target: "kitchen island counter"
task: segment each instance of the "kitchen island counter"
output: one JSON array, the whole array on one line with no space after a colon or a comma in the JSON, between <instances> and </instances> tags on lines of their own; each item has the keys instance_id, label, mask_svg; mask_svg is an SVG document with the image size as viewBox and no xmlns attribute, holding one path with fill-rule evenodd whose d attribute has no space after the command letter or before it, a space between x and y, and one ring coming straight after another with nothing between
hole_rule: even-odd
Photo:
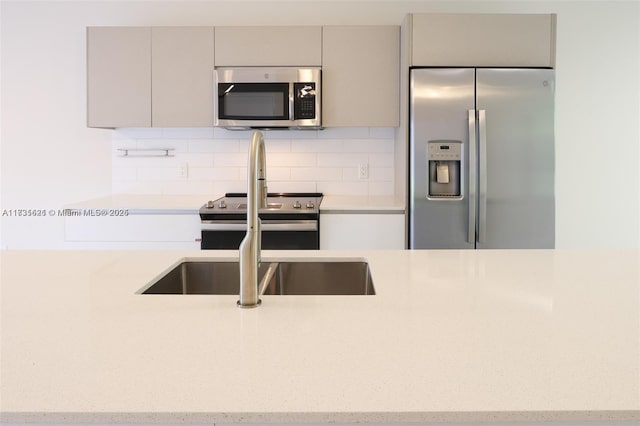
<instances>
[{"instance_id":1,"label":"kitchen island counter","mask_svg":"<svg viewBox=\"0 0 640 426\"><path fill-rule=\"evenodd\" d=\"M244 310L236 307L237 296L140 295L135 292L184 257L237 259L236 251L10 251L1 253L1 422L114 423L358 422L485 422L640 421L640 250L603 251L523 250L452 251L290 252L263 251L263 260L304 257L368 259L377 295L369 296L264 296L260 308Z\"/></svg>"}]
</instances>

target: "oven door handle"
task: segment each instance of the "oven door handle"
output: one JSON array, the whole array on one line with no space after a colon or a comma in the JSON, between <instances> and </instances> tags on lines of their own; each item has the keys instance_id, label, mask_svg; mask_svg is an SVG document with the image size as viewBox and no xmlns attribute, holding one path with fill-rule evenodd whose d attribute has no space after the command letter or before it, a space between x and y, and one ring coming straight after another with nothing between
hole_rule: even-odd
<instances>
[{"instance_id":1,"label":"oven door handle","mask_svg":"<svg viewBox=\"0 0 640 426\"><path fill-rule=\"evenodd\" d=\"M300 220L278 221L267 221L263 220L261 226L262 231L318 231L318 222L315 220ZM201 231L247 231L247 224L243 221L224 221L204 220L201 224Z\"/></svg>"}]
</instances>

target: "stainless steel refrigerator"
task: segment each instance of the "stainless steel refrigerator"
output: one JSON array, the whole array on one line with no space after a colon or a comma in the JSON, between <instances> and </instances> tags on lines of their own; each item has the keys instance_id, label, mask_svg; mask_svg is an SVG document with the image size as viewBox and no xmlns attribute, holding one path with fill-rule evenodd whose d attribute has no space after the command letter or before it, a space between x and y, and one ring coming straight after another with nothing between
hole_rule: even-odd
<instances>
[{"instance_id":1,"label":"stainless steel refrigerator","mask_svg":"<svg viewBox=\"0 0 640 426\"><path fill-rule=\"evenodd\" d=\"M549 69L427 68L411 69L410 88L409 207L409 248L457 249L492 248L553 248L555 242L554 158L554 71Z\"/></svg>"}]
</instances>

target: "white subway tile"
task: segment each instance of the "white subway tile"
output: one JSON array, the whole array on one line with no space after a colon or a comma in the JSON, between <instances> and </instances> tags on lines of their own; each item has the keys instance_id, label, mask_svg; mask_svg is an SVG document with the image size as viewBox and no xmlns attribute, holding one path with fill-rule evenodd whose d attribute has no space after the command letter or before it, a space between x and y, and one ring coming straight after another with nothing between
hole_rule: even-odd
<instances>
[{"instance_id":1,"label":"white subway tile","mask_svg":"<svg viewBox=\"0 0 640 426\"><path fill-rule=\"evenodd\" d=\"M241 177L241 173L242 169L238 168L228 167L225 168L221 167L216 168L212 167L201 168L199 167L189 168L189 180L239 180Z\"/></svg>"},{"instance_id":2,"label":"white subway tile","mask_svg":"<svg viewBox=\"0 0 640 426\"><path fill-rule=\"evenodd\" d=\"M341 178L345 181L356 181L360 180L358 174L358 168L357 166L355 167L348 167L342 168L342 172L343 178Z\"/></svg>"},{"instance_id":3,"label":"white subway tile","mask_svg":"<svg viewBox=\"0 0 640 426\"><path fill-rule=\"evenodd\" d=\"M136 139L162 138L163 130L162 128L119 128L114 131L118 133L118 137L122 137Z\"/></svg>"},{"instance_id":4,"label":"white subway tile","mask_svg":"<svg viewBox=\"0 0 640 426\"><path fill-rule=\"evenodd\" d=\"M163 128L162 134L164 138L171 139L210 139L214 137L214 133L213 128Z\"/></svg>"},{"instance_id":5,"label":"white subway tile","mask_svg":"<svg viewBox=\"0 0 640 426\"><path fill-rule=\"evenodd\" d=\"M271 166L284 167L300 167L304 166L313 167L316 165L316 154L312 153L273 153L268 155L266 159L267 167Z\"/></svg>"},{"instance_id":6,"label":"white subway tile","mask_svg":"<svg viewBox=\"0 0 640 426\"><path fill-rule=\"evenodd\" d=\"M183 139L139 139L137 149L169 149L173 150L173 153L182 152L187 152L188 148L188 142Z\"/></svg>"},{"instance_id":7,"label":"white subway tile","mask_svg":"<svg viewBox=\"0 0 640 426\"><path fill-rule=\"evenodd\" d=\"M213 194L213 183L205 181L171 181L163 183L162 191L164 195L203 195L202 205L208 200L206 195ZM201 205L195 205L194 208L199 208Z\"/></svg>"},{"instance_id":8,"label":"white subway tile","mask_svg":"<svg viewBox=\"0 0 640 426\"><path fill-rule=\"evenodd\" d=\"M253 131L230 131L218 128L172 129L118 129L112 133L112 187L114 192L141 194L196 194L209 193L213 195L229 192L246 192L246 172L249 144ZM264 131L267 154L267 179L269 192L321 192L331 195L392 195L394 190L394 146L395 128L336 128L319 131ZM120 148L173 148L175 155L171 157L121 157L116 150ZM358 164L369 164L369 179L358 179ZM182 167L186 163L188 167L187 177L182 174Z\"/></svg>"},{"instance_id":9,"label":"white subway tile","mask_svg":"<svg viewBox=\"0 0 640 426\"><path fill-rule=\"evenodd\" d=\"M268 181L268 192L317 192L316 182L283 181L276 181L274 182ZM246 189L241 192L246 192Z\"/></svg>"},{"instance_id":10,"label":"white subway tile","mask_svg":"<svg viewBox=\"0 0 640 426\"><path fill-rule=\"evenodd\" d=\"M378 153L388 153L393 152L393 141L389 140L379 139L352 139L348 140L345 140L343 146L343 152L355 152Z\"/></svg>"},{"instance_id":11,"label":"white subway tile","mask_svg":"<svg viewBox=\"0 0 640 426\"><path fill-rule=\"evenodd\" d=\"M394 157L393 153L370 153L369 156L369 163L370 167L389 167L393 168L394 164Z\"/></svg>"},{"instance_id":12,"label":"white subway tile","mask_svg":"<svg viewBox=\"0 0 640 426\"><path fill-rule=\"evenodd\" d=\"M218 127L214 127L213 130L213 139L225 139L246 140L250 140L253 134L253 130L229 130Z\"/></svg>"},{"instance_id":13,"label":"white subway tile","mask_svg":"<svg viewBox=\"0 0 640 426\"><path fill-rule=\"evenodd\" d=\"M216 153L214 157L214 167L247 167L247 153Z\"/></svg>"},{"instance_id":14,"label":"white subway tile","mask_svg":"<svg viewBox=\"0 0 640 426\"><path fill-rule=\"evenodd\" d=\"M369 134L369 128L363 127L365 128L327 128L318 132L318 139L345 139L358 138L363 139L368 138Z\"/></svg>"},{"instance_id":15,"label":"white subway tile","mask_svg":"<svg viewBox=\"0 0 640 426\"><path fill-rule=\"evenodd\" d=\"M142 181L147 180L160 180L164 181L173 180L179 180L186 179L186 176L182 176L182 171L180 167L164 167L162 168L140 168L138 171L138 179Z\"/></svg>"},{"instance_id":16,"label":"white subway tile","mask_svg":"<svg viewBox=\"0 0 640 426\"><path fill-rule=\"evenodd\" d=\"M291 152L291 141L287 139L273 139L269 140L265 140L265 147L267 154L274 152ZM247 156L249 151L251 140L247 139L238 141L239 147L239 151L245 153Z\"/></svg>"},{"instance_id":17,"label":"white subway tile","mask_svg":"<svg viewBox=\"0 0 640 426\"><path fill-rule=\"evenodd\" d=\"M343 141L340 139L310 139L308 140L293 140L291 148L292 152L343 152Z\"/></svg>"},{"instance_id":18,"label":"white subway tile","mask_svg":"<svg viewBox=\"0 0 640 426\"><path fill-rule=\"evenodd\" d=\"M143 168L150 167L154 168L169 167L179 167L184 161L177 155L173 156L145 157L124 157L119 155L115 155L112 159L112 167L134 167Z\"/></svg>"},{"instance_id":19,"label":"white subway tile","mask_svg":"<svg viewBox=\"0 0 640 426\"><path fill-rule=\"evenodd\" d=\"M265 147L267 155L274 152L291 152L291 140L265 140Z\"/></svg>"},{"instance_id":20,"label":"white subway tile","mask_svg":"<svg viewBox=\"0 0 640 426\"><path fill-rule=\"evenodd\" d=\"M265 130L262 131L265 141L271 140L282 139L316 139L318 136L318 130Z\"/></svg>"},{"instance_id":21,"label":"white subway tile","mask_svg":"<svg viewBox=\"0 0 640 426\"><path fill-rule=\"evenodd\" d=\"M395 133L396 129L392 127L391 128L375 127L370 127L369 130L369 137L375 139L395 139Z\"/></svg>"},{"instance_id":22,"label":"white subway tile","mask_svg":"<svg viewBox=\"0 0 640 426\"><path fill-rule=\"evenodd\" d=\"M390 168L370 167L369 170L369 177L371 181L378 182L384 181L393 182L394 178L394 169Z\"/></svg>"},{"instance_id":23,"label":"white subway tile","mask_svg":"<svg viewBox=\"0 0 640 426\"><path fill-rule=\"evenodd\" d=\"M352 195L356 196L361 195L368 195L368 185L367 181L355 182L349 182L340 181L336 182L317 182L317 187L319 192L326 194L335 195Z\"/></svg>"},{"instance_id":24,"label":"white subway tile","mask_svg":"<svg viewBox=\"0 0 640 426\"><path fill-rule=\"evenodd\" d=\"M214 153L180 153L175 156L177 162L181 165L186 162L189 167L213 167L214 157Z\"/></svg>"},{"instance_id":25,"label":"white subway tile","mask_svg":"<svg viewBox=\"0 0 640 426\"><path fill-rule=\"evenodd\" d=\"M238 152L238 140L232 140L198 139L188 140L188 151L196 153L204 153L227 152Z\"/></svg>"},{"instance_id":26,"label":"white subway tile","mask_svg":"<svg viewBox=\"0 0 640 426\"><path fill-rule=\"evenodd\" d=\"M358 164L368 161L368 153L319 153L317 156L317 163L319 167L357 167Z\"/></svg>"},{"instance_id":27,"label":"white subway tile","mask_svg":"<svg viewBox=\"0 0 640 426\"><path fill-rule=\"evenodd\" d=\"M161 182L143 181L112 181L112 193L131 194L146 194L157 195L162 194L162 187Z\"/></svg>"},{"instance_id":28,"label":"white subway tile","mask_svg":"<svg viewBox=\"0 0 640 426\"><path fill-rule=\"evenodd\" d=\"M247 192L247 185L246 180L225 181L222 180L218 181L213 181L213 194L222 194L230 192ZM271 190L271 188L268 189Z\"/></svg>"},{"instance_id":29,"label":"white subway tile","mask_svg":"<svg viewBox=\"0 0 640 426\"><path fill-rule=\"evenodd\" d=\"M298 181L338 181L343 179L342 173L342 169L338 168L319 168L306 167L302 168L291 168L291 180Z\"/></svg>"},{"instance_id":30,"label":"white subway tile","mask_svg":"<svg viewBox=\"0 0 640 426\"><path fill-rule=\"evenodd\" d=\"M371 196L394 195L394 182L369 182L369 195Z\"/></svg>"},{"instance_id":31,"label":"white subway tile","mask_svg":"<svg viewBox=\"0 0 640 426\"><path fill-rule=\"evenodd\" d=\"M291 169L287 167L270 167L267 163L267 182L276 181L287 181L291 179Z\"/></svg>"}]
</instances>

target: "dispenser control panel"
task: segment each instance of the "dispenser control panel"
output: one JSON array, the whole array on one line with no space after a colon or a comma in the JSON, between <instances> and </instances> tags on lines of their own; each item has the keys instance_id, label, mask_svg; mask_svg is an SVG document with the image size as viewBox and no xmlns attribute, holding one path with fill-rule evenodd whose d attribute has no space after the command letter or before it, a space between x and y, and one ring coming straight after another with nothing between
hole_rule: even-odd
<instances>
[{"instance_id":1,"label":"dispenser control panel","mask_svg":"<svg viewBox=\"0 0 640 426\"><path fill-rule=\"evenodd\" d=\"M461 149L462 145L459 141L451 142L431 141L428 145L428 160L433 161L446 161L451 160L456 161L460 161L462 157Z\"/></svg>"}]
</instances>

